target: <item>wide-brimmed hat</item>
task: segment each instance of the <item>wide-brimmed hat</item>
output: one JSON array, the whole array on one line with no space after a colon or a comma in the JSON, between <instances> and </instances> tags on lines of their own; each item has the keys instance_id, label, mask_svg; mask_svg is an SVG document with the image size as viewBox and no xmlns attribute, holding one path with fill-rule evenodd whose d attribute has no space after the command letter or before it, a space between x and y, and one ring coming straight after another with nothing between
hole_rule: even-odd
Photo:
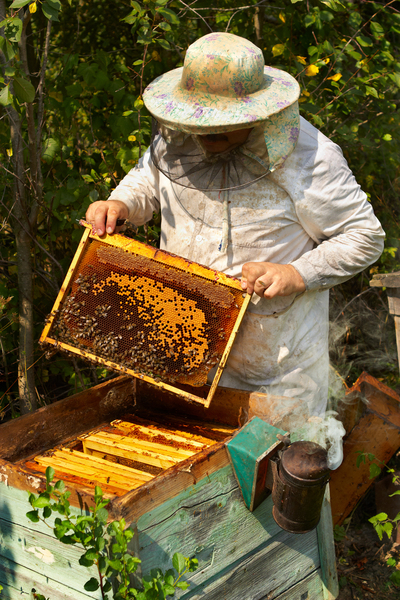
<instances>
[{"instance_id":1,"label":"wide-brimmed hat","mask_svg":"<svg viewBox=\"0 0 400 600\"><path fill-rule=\"evenodd\" d=\"M172 129L192 134L200 134L226 132L263 122L291 107L292 114L300 92L299 84L291 75L284 71L265 65L263 55L260 49L249 41L233 34L219 32L206 35L195 42L187 50L183 67L172 70L155 79L146 89L143 95L144 102L150 113L161 123Z\"/></svg>"}]
</instances>

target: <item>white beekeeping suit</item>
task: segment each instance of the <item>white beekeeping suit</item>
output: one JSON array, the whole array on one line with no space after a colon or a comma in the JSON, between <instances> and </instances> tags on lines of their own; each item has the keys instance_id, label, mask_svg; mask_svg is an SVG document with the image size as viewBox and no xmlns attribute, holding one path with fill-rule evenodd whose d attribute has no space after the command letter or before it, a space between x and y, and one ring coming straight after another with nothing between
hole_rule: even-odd
<instances>
[{"instance_id":1,"label":"white beekeeping suit","mask_svg":"<svg viewBox=\"0 0 400 600\"><path fill-rule=\"evenodd\" d=\"M292 264L302 277L307 287L303 294L269 299L255 297L249 307L221 379L221 385L240 389L257 390L263 385L270 393L301 399L307 404L309 414L321 414L326 407L328 379L328 288L345 281L378 259L383 249L384 233L365 194L357 183L338 147L302 118L293 149L273 171L242 188L226 190L202 190L201 177L209 178L205 170L196 179L197 189L185 187L173 181L155 166L149 150L136 168L132 169L109 197L123 201L129 209L129 220L139 226L150 219L154 211L161 211L161 248L178 255L239 278L243 264L250 261ZM256 154L264 135L262 129L255 127L242 149L249 156ZM239 181L248 175L248 165L238 162L235 166L235 175Z\"/></svg>"}]
</instances>

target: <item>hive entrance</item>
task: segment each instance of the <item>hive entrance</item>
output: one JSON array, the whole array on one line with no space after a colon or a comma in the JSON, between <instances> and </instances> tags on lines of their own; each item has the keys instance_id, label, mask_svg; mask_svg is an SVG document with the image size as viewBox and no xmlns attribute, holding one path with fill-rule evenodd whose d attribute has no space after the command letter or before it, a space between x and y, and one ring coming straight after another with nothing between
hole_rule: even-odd
<instances>
[{"instance_id":1,"label":"hive entrance","mask_svg":"<svg viewBox=\"0 0 400 600\"><path fill-rule=\"evenodd\" d=\"M87 228L66 280L58 297L49 322L40 340L78 354L87 359L102 363L114 369L140 377L208 405L211 400L210 393L206 401L172 386L169 384L205 385L210 369L219 366L211 388L215 389L249 298L244 298L238 281L223 274L150 247L120 235L115 235L100 239Z\"/></svg>"}]
</instances>

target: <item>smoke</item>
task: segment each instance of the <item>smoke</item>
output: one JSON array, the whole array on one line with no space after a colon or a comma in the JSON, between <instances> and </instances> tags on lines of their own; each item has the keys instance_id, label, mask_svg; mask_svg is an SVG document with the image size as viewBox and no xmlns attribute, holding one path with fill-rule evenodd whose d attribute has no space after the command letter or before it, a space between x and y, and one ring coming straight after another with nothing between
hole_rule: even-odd
<instances>
[{"instance_id":1,"label":"smoke","mask_svg":"<svg viewBox=\"0 0 400 600\"><path fill-rule=\"evenodd\" d=\"M338 468L342 462L343 458L343 448L342 439L346 432L342 423L336 419L337 413L333 411L327 411L323 417L312 416L302 425L291 433L291 442L298 441L312 441L318 444L327 450L327 460L329 469L334 470Z\"/></svg>"}]
</instances>

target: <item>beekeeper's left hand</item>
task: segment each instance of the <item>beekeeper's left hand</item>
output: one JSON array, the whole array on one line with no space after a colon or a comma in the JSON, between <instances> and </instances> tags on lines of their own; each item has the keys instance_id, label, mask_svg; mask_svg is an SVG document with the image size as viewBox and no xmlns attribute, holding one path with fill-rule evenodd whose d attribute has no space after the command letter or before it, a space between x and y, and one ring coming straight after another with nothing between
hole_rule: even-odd
<instances>
[{"instance_id":1,"label":"beekeeper's left hand","mask_svg":"<svg viewBox=\"0 0 400 600\"><path fill-rule=\"evenodd\" d=\"M242 270L241 287L250 294L254 291L258 296L270 299L276 296L288 296L294 293L302 293L306 288L304 281L299 272L291 264L277 264L266 262L250 262L243 265Z\"/></svg>"}]
</instances>

